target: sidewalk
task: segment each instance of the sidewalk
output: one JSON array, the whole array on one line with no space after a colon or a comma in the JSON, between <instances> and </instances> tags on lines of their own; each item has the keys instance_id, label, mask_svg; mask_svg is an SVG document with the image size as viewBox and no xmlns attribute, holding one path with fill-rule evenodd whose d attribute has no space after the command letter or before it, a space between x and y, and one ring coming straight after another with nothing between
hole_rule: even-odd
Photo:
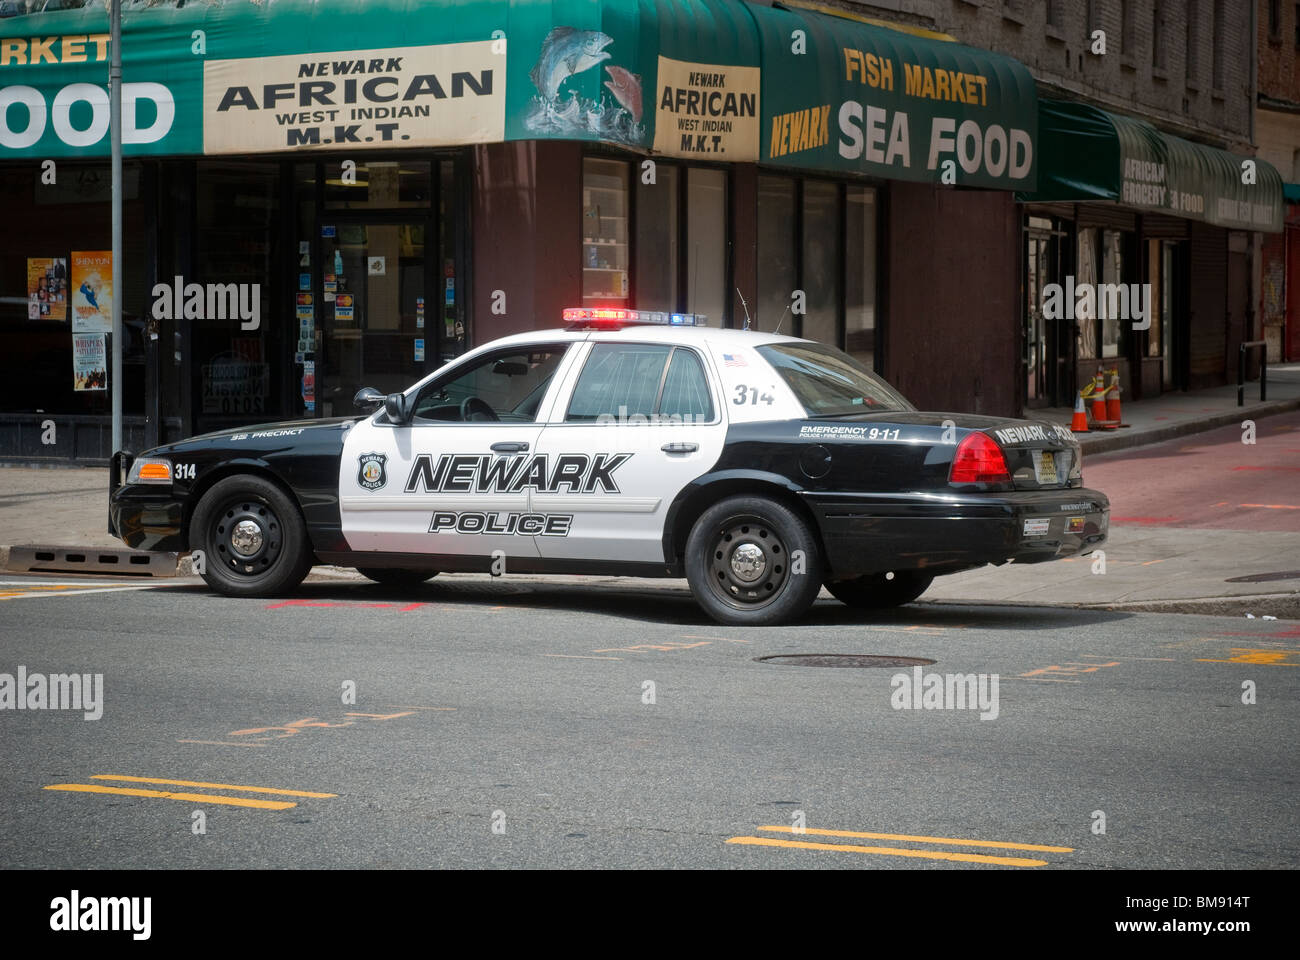
<instances>
[{"instance_id":1,"label":"sidewalk","mask_svg":"<svg viewBox=\"0 0 1300 960\"><path fill-rule=\"evenodd\" d=\"M1095 606L1141 609L1300 618L1300 581L1295 578L1229 583L1232 578L1280 573L1300 567L1300 533L1158 528L1115 525L1105 546L1106 573L1094 573L1092 559L1080 558L1026 566L987 567L936 580L923 601ZM51 469L0 467L0 569L7 567L11 546L124 549L124 545L106 532L107 469ZM1090 451L1147 444L1183 434L1300 408L1300 366L1270 372L1269 403L1235 407L1235 386L1124 406L1125 419L1134 425L1117 437L1089 434L1086 449ZM684 581L606 578L548 577L546 583L577 582L641 589L686 590ZM316 578L360 577L350 571L317 567ZM511 577L521 583L535 578ZM1069 411L1045 411L1066 416Z\"/></svg>"},{"instance_id":2,"label":"sidewalk","mask_svg":"<svg viewBox=\"0 0 1300 960\"><path fill-rule=\"evenodd\" d=\"M1184 393L1175 392L1139 402L1122 401L1122 420L1131 426L1076 435L1085 454L1094 454L1150 444L1197 432L1300 408L1300 362L1269 367L1267 373L1267 402L1259 402L1259 381L1248 382L1245 387L1245 406L1237 407L1237 386L1233 385ZM1073 408L1045 408L1026 411L1026 418L1046 420L1069 426L1073 415Z\"/></svg>"}]
</instances>

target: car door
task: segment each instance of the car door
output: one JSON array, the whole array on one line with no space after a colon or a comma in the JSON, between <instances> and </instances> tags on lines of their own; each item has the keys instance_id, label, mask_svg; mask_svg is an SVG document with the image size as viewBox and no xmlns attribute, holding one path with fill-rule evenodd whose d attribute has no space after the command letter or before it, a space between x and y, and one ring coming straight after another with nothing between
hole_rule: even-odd
<instances>
[{"instance_id":1,"label":"car door","mask_svg":"<svg viewBox=\"0 0 1300 960\"><path fill-rule=\"evenodd\" d=\"M537 468L535 454L542 428L540 420L552 405L572 341L505 347L470 358L425 384L415 395L412 423L394 426L383 413L355 424L346 440L339 478L340 508L344 536L352 550L459 556L489 556L499 549L509 556L537 558L534 535L544 528L529 518L530 487L545 471Z\"/></svg>"},{"instance_id":2,"label":"car door","mask_svg":"<svg viewBox=\"0 0 1300 960\"><path fill-rule=\"evenodd\" d=\"M708 471L721 455L726 429L719 396L706 352L691 345L596 340L583 347L566 378L568 382L541 434L538 449L551 461L551 480L533 493L532 510L547 517L548 530L536 538L542 558L653 563L663 561L662 530L669 505L688 482Z\"/></svg>"}]
</instances>

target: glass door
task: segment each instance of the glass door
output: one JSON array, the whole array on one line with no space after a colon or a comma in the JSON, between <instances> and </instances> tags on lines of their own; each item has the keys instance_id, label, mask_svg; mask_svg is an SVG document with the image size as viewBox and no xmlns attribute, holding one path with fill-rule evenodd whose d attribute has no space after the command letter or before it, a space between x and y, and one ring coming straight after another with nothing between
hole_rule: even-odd
<instances>
[{"instance_id":1,"label":"glass door","mask_svg":"<svg viewBox=\"0 0 1300 960\"><path fill-rule=\"evenodd\" d=\"M318 267L321 302L318 314L322 335L323 366L319 367L318 400L322 417L355 413L351 399L360 388L370 385L384 394L404 390L426 373L426 293L428 274L425 222L362 222L337 222L321 240L321 261Z\"/></svg>"}]
</instances>

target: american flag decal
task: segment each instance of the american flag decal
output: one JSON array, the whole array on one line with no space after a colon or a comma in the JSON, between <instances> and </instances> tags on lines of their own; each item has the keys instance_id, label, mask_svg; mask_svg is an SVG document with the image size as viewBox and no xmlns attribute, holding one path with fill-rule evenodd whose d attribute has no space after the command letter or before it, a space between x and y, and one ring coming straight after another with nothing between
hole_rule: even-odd
<instances>
[{"instance_id":1,"label":"american flag decal","mask_svg":"<svg viewBox=\"0 0 1300 960\"><path fill-rule=\"evenodd\" d=\"M739 355L723 353L724 367L747 367L746 361Z\"/></svg>"}]
</instances>

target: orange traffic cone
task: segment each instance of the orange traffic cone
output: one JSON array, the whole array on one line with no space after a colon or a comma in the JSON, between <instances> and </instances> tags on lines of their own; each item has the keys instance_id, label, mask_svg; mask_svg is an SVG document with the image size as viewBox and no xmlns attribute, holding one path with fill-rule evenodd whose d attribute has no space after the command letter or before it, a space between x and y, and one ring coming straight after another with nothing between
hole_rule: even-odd
<instances>
[{"instance_id":1,"label":"orange traffic cone","mask_svg":"<svg viewBox=\"0 0 1300 960\"><path fill-rule=\"evenodd\" d=\"M1080 390L1077 395L1070 428L1073 433L1089 432L1087 421L1087 415L1084 405L1084 401L1083 390Z\"/></svg>"},{"instance_id":2,"label":"orange traffic cone","mask_svg":"<svg viewBox=\"0 0 1300 960\"><path fill-rule=\"evenodd\" d=\"M1106 395L1107 420L1112 421L1118 426L1122 422L1121 409L1121 390L1119 384L1119 374L1117 366L1113 366L1110 370L1111 382Z\"/></svg>"},{"instance_id":3,"label":"orange traffic cone","mask_svg":"<svg viewBox=\"0 0 1300 960\"><path fill-rule=\"evenodd\" d=\"M1099 365L1091 388L1092 406L1091 414L1095 425L1099 426L1105 423L1108 419L1105 397L1105 387L1104 376L1101 366Z\"/></svg>"}]
</instances>

